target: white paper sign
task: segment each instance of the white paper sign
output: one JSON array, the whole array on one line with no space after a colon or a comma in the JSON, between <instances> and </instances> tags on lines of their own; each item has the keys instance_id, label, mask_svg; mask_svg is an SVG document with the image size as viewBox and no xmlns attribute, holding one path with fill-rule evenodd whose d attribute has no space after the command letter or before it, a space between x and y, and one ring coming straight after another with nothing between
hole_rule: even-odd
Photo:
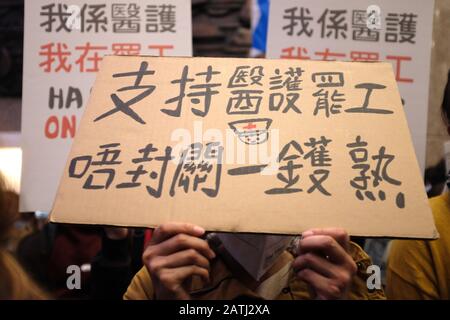
<instances>
[{"instance_id":1,"label":"white paper sign","mask_svg":"<svg viewBox=\"0 0 450 320\"><path fill-rule=\"evenodd\" d=\"M102 58L105 54L132 55L142 54L160 56L192 56L191 4L189 0L148 0L142 1L68 0L26 0L25 5L24 69L23 75L22 134L23 160L20 205L20 211L50 211L58 184L76 131Z\"/></svg>"},{"instance_id":2,"label":"white paper sign","mask_svg":"<svg viewBox=\"0 0 450 320\"><path fill-rule=\"evenodd\" d=\"M371 61L382 60L392 63L403 101L418 161L423 173L425 167L428 102L434 0L380 0L376 1L362 0L348 0L344 1L320 0L279 0L270 2L269 26L267 44L267 58L361 61ZM339 113L330 112L329 117L340 117Z\"/></svg>"}]
</instances>

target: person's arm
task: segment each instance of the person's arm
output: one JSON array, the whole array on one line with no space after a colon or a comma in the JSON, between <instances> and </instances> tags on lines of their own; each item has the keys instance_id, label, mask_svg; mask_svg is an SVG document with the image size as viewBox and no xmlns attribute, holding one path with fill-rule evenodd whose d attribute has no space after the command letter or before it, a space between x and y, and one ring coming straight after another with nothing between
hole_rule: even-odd
<instances>
[{"instance_id":1,"label":"person's arm","mask_svg":"<svg viewBox=\"0 0 450 320\"><path fill-rule=\"evenodd\" d=\"M439 299L439 291L436 286L435 272L433 268L433 260L429 253L430 249L427 246L426 241L420 240L393 240L388 260L386 280L386 294L389 299L405 299L409 300L426 299Z\"/></svg>"},{"instance_id":2,"label":"person's arm","mask_svg":"<svg viewBox=\"0 0 450 320\"><path fill-rule=\"evenodd\" d=\"M388 270L387 275L387 281L386 294L388 299L399 300L423 300L436 299L429 295L424 291L416 285L412 284L390 270Z\"/></svg>"}]
</instances>

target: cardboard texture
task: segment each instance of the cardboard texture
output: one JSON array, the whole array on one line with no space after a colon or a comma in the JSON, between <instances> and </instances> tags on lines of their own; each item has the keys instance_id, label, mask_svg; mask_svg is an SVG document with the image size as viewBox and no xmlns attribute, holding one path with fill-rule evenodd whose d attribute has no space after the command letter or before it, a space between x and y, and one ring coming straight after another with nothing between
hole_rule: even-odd
<instances>
[{"instance_id":1,"label":"cardboard texture","mask_svg":"<svg viewBox=\"0 0 450 320\"><path fill-rule=\"evenodd\" d=\"M192 222L212 231L249 232L284 234L297 234L309 228L342 227L352 235L424 238L436 238L437 234L412 145L409 131L391 65L386 63L333 62L221 58L184 58L107 56L103 61L69 156L51 213L52 222L154 227L169 221Z\"/></svg>"}]
</instances>

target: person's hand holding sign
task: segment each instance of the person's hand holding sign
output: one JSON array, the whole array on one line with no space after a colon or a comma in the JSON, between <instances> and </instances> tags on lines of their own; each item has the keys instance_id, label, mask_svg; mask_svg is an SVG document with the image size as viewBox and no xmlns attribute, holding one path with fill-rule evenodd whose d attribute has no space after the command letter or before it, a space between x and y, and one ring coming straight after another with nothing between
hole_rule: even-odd
<instances>
[{"instance_id":1,"label":"person's hand holding sign","mask_svg":"<svg viewBox=\"0 0 450 320\"><path fill-rule=\"evenodd\" d=\"M209 246L206 240L200 238L205 232L205 230L195 225L187 223L168 223L160 226L155 230L151 241L143 255L143 261L151 277L154 289L156 299L189 299L190 297L185 288L186 283L195 275L199 276L206 281L209 282L209 274L210 264L209 260L215 258L215 253Z\"/></svg>"},{"instance_id":2,"label":"person's hand holding sign","mask_svg":"<svg viewBox=\"0 0 450 320\"><path fill-rule=\"evenodd\" d=\"M353 276L356 274L357 268L355 263L348 252L350 239L346 231L341 229L313 229L303 232L298 248L298 256L292 264L298 278L306 282L313 291L317 299L345 299L352 281Z\"/></svg>"}]
</instances>

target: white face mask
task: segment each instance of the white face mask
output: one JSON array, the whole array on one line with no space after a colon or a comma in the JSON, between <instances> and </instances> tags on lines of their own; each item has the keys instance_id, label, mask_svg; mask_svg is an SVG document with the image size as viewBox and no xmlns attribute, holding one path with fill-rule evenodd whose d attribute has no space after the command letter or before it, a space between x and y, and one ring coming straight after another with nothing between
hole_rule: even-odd
<instances>
[{"instance_id":1,"label":"white face mask","mask_svg":"<svg viewBox=\"0 0 450 320\"><path fill-rule=\"evenodd\" d=\"M273 264L276 260L285 250L293 238L292 236L274 235L250 234L228 233L215 233L218 237L227 251L257 282Z\"/></svg>"}]
</instances>

